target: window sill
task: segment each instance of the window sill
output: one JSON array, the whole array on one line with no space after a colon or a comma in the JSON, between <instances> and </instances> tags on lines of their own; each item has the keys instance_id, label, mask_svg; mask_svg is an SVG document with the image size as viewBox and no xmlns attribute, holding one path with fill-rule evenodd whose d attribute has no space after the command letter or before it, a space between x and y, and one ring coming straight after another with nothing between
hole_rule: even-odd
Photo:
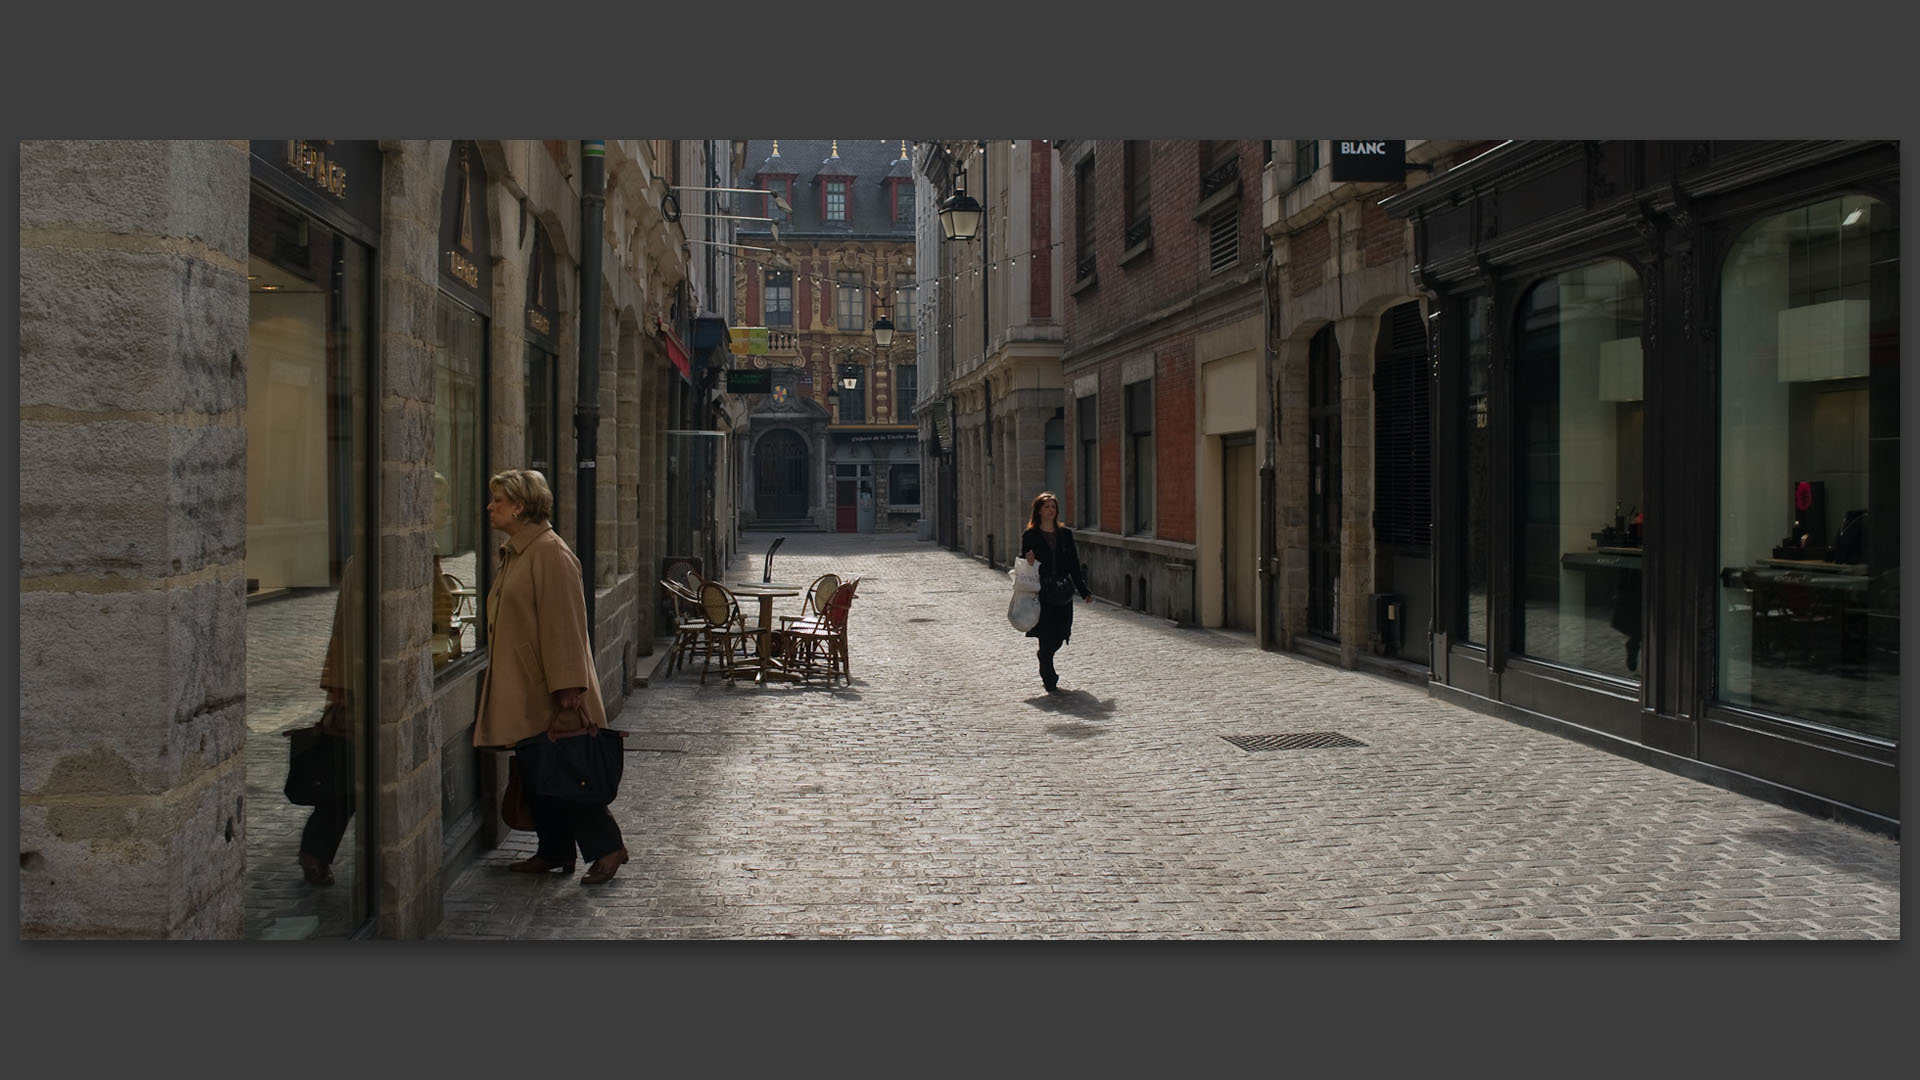
<instances>
[{"instance_id":1,"label":"window sill","mask_svg":"<svg viewBox=\"0 0 1920 1080\"><path fill-rule=\"evenodd\" d=\"M1209 217L1220 208L1239 201L1241 190L1240 180L1236 178L1227 185L1201 201L1192 215L1194 220L1202 220Z\"/></svg>"},{"instance_id":2,"label":"window sill","mask_svg":"<svg viewBox=\"0 0 1920 1080\"><path fill-rule=\"evenodd\" d=\"M1069 295L1076 295L1097 285L1098 277L1097 271L1077 281L1069 289Z\"/></svg>"},{"instance_id":3,"label":"window sill","mask_svg":"<svg viewBox=\"0 0 1920 1080\"><path fill-rule=\"evenodd\" d=\"M1118 260L1118 264L1123 267L1142 258L1153 250L1153 238L1150 233L1144 240L1134 246L1122 252Z\"/></svg>"}]
</instances>

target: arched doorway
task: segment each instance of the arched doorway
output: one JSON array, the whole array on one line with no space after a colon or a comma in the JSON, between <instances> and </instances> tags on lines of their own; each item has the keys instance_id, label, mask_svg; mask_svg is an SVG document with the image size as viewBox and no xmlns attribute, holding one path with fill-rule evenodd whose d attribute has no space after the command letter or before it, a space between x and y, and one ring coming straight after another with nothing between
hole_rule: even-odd
<instances>
[{"instance_id":1,"label":"arched doorway","mask_svg":"<svg viewBox=\"0 0 1920 1080\"><path fill-rule=\"evenodd\" d=\"M755 516L760 522L804 519L808 512L807 483L808 450L802 437L791 430L776 429L763 436L755 450Z\"/></svg>"}]
</instances>

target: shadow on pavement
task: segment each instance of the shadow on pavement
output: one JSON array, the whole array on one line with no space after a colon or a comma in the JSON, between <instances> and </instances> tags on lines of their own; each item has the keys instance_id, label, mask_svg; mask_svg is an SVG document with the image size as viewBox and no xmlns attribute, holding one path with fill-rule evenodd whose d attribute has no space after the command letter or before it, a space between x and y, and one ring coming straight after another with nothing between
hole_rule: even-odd
<instances>
[{"instance_id":1,"label":"shadow on pavement","mask_svg":"<svg viewBox=\"0 0 1920 1080\"><path fill-rule=\"evenodd\" d=\"M1026 703L1044 711L1067 714L1089 719L1100 719L1109 716L1115 711L1116 699L1112 698L1102 701L1088 691L1073 689L1051 694L1044 694L1026 699Z\"/></svg>"}]
</instances>

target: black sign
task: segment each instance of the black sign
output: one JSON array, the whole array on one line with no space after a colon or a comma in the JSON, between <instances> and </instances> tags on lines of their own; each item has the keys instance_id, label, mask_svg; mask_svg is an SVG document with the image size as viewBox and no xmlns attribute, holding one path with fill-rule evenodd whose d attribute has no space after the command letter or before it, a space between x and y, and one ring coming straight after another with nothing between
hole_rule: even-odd
<instances>
[{"instance_id":1,"label":"black sign","mask_svg":"<svg viewBox=\"0 0 1920 1080\"><path fill-rule=\"evenodd\" d=\"M488 232L487 197L487 171L476 146L467 142L456 143L450 153L442 196L440 243L437 255L441 286L482 314L490 316L491 272L491 246Z\"/></svg>"},{"instance_id":2,"label":"black sign","mask_svg":"<svg viewBox=\"0 0 1920 1080\"><path fill-rule=\"evenodd\" d=\"M772 386L772 372L767 370L727 370L726 375L726 390L730 393L770 393Z\"/></svg>"},{"instance_id":3,"label":"black sign","mask_svg":"<svg viewBox=\"0 0 1920 1080\"><path fill-rule=\"evenodd\" d=\"M1333 181L1379 181L1398 182L1405 178L1405 141L1388 141L1332 140L1331 144L1330 177Z\"/></svg>"},{"instance_id":4,"label":"black sign","mask_svg":"<svg viewBox=\"0 0 1920 1080\"><path fill-rule=\"evenodd\" d=\"M320 140L253 140L249 143L253 174L300 206L364 243L377 244L379 234L383 157L377 142Z\"/></svg>"}]
</instances>

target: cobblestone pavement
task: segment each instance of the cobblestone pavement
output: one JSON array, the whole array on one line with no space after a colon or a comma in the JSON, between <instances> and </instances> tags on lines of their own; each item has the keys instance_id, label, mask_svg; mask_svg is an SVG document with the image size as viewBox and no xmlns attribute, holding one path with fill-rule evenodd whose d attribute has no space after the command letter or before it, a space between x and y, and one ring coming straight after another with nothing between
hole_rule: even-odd
<instances>
[{"instance_id":1,"label":"cobblestone pavement","mask_svg":"<svg viewBox=\"0 0 1920 1080\"><path fill-rule=\"evenodd\" d=\"M633 731L623 792L614 804L632 859L607 886L505 873L505 863L532 854L533 835L520 832L467 867L449 889L441 935L450 938L1578 938L1899 938L1899 844L1892 839L1748 798L1431 698L1421 688L1254 649L1249 638L1191 629L1099 602L1078 608L1073 639L1057 659L1067 695L1042 693L1030 642L1006 624L1007 575L911 537L793 533L775 561L778 579L804 583L824 570L863 576L850 622L852 687L733 686L680 673L635 692L615 724ZM1365 746L1248 753L1222 736L1338 731ZM767 535L748 534L728 577L757 579Z\"/></svg>"}]
</instances>

